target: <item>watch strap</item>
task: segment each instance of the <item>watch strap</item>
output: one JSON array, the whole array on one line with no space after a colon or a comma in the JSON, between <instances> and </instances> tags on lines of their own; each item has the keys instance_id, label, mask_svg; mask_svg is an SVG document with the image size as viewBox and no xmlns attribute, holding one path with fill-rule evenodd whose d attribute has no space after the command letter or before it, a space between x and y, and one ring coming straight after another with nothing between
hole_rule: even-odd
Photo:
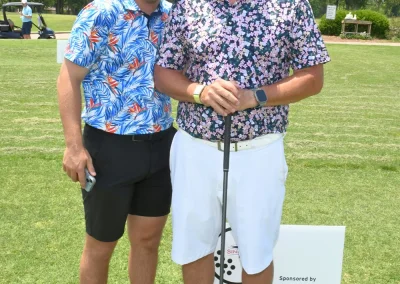
<instances>
[{"instance_id":1,"label":"watch strap","mask_svg":"<svg viewBox=\"0 0 400 284\"><path fill-rule=\"evenodd\" d=\"M193 95L194 101L198 104L203 104L200 99L201 94L205 87L205 85L197 85L194 91Z\"/></svg>"}]
</instances>

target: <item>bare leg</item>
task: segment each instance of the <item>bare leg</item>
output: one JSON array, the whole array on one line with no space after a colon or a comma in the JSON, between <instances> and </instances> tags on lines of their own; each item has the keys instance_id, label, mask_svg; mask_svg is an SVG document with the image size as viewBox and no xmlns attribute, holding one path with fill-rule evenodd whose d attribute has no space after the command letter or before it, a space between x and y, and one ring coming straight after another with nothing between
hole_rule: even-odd
<instances>
[{"instance_id":1,"label":"bare leg","mask_svg":"<svg viewBox=\"0 0 400 284\"><path fill-rule=\"evenodd\" d=\"M113 252L117 242L103 242L99 241L88 235L86 235L86 240L81 260L80 267L80 284L102 284L107 283L109 263Z\"/></svg>"},{"instance_id":2,"label":"bare leg","mask_svg":"<svg viewBox=\"0 0 400 284\"><path fill-rule=\"evenodd\" d=\"M270 266L261 272L257 274L250 275L248 274L243 270L242 279L242 283L245 284L272 284L273 278L273 271L274 273L273 263L271 262Z\"/></svg>"},{"instance_id":3,"label":"bare leg","mask_svg":"<svg viewBox=\"0 0 400 284\"><path fill-rule=\"evenodd\" d=\"M131 284L153 284L155 280L156 271L158 259L158 250L163 230L168 216L158 217L145 217L133 215L128 215L128 233L131 246L129 261L129 273Z\"/></svg>"},{"instance_id":4,"label":"bare leg","mask_svg":"<svg viewBox=\"0 0 400 284\"><path fill-rule=\"evenodd\" d=\"M209 255L204 257L194 262L184 265L183 266L183 278L185 284L213 284L214 280L214 254Z\"/></svg>"}]
</instances>

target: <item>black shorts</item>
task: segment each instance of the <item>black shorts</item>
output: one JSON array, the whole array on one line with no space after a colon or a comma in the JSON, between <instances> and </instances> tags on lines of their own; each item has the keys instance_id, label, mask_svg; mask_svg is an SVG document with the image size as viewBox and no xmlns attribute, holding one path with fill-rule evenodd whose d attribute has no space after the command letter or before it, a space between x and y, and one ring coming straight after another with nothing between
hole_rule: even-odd
<instances>
[{"instance_id":1,"label":"black shorts","mask_svg":"<svg viewBox=\"0 0 400 284\"><path fill-rule=\"evenodd\" d=\"M23 35L30 35L31 33L32 26L32 22L31 21L29 22L23 22L21 31Z\"/></svg>"},{"instance_id":2,"label":"black shorts","mask_svg":"<svg viewBox=\"0 0 400 284\"><path fill-rule=\"evenodd\" d=\"M168 215L170 211L172 191L169 163L169 153L172 140L176 130L172 127L167 130L155 134L132 136L111 134L85 124L83 135L84 144L91 156L96 173L96 182L94 187L89 193L82 189L86 226L86 232L97 240L107 242L116 241L123 235L126 221L128 214L151 217L158 217Z\"/></svg>"}]
</instances>

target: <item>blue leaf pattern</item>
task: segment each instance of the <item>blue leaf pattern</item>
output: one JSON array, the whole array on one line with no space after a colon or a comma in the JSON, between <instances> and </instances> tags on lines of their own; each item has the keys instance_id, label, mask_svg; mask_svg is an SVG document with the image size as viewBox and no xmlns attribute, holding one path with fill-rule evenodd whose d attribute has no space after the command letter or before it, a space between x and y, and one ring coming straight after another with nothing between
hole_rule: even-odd
<instances>
[{"instance_id":1,"label":"blue leaf pattern","mask_svg":"<svg viewBox=\"0 0 400 284\"><path fill-rule=\"evenodd\" d=\"M148 16L142 12L133 0L95 0L86 6L79 14L74 24L65 54L65 58L78 65L90 69L82 84L85 98L85 105L82 115L83 120L90 125L108 132L126 135L152 133L168 129L172 124L170 97L155 91L153 77L155 61L157 57L161 36L171 5L164 0L160 4L154 13Z\"/></svg>"}]
</instances>

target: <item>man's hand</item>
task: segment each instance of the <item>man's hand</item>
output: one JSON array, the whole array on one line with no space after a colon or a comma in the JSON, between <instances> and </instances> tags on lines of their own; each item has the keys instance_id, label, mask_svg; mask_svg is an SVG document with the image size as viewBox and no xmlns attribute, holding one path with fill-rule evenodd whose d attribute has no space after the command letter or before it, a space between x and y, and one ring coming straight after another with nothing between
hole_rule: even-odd
<instances>
[{"instance_id":1,"label":"man's hand","mask_svg":"<svg viewBox=\"0 0 400 284\"><path fill-rule=\"evenodd\" d=\"M96 175L90 155L87 150L83 147L66 147L64 154L63 163L63 169L71 179L73 182L80 181L81 188L85 188L86 184L85 168L87 168L89 172L92 176Z\"/></svg>"},{"instance_id":2,"label":"man's hand","mask_svg":"<svg viewBox=\"0 0 400 284\"><path fill-rule=\"evenodd\" d=\"M232 81L228 81L220 79L218 79L210 85L206 86L203 91L201 95L201 100L203 104L207 106L211 106L218 114L225 116L229 114L237 111L240 103L239 89L236 83Z\"/></svg>"},{"instance_id":3,"label":"man's hand","mask_svg":"<svg viewBox=\"0 0 400 284\"><path fill-rule=\"evenodd\" d=\"M57 81L58 97L61 120L63 125L66 148L64 154L63 165L63 169L74 182L79 181L83 189L86 185L85 168L88 168L89 171L94 177L95 173L93 166L91 157L84 147L82 143L81 118L81 97L80 84L88 72L88 69L79 66L65 59L61 67L60 74Z\"/></svg>"},{"instance_id":4,"label":"man's hand","mask_svg":"<svg viewBox=\"0 0 400 284\"><path fill-rule=\"evenodd\" d=\"M252 90L244 89L239 89L239 101L240 103L238 107L237 108L238 111L241 111L249 108L253 108L259 105L256 99Z\"/></svg>"}]
</instances>

